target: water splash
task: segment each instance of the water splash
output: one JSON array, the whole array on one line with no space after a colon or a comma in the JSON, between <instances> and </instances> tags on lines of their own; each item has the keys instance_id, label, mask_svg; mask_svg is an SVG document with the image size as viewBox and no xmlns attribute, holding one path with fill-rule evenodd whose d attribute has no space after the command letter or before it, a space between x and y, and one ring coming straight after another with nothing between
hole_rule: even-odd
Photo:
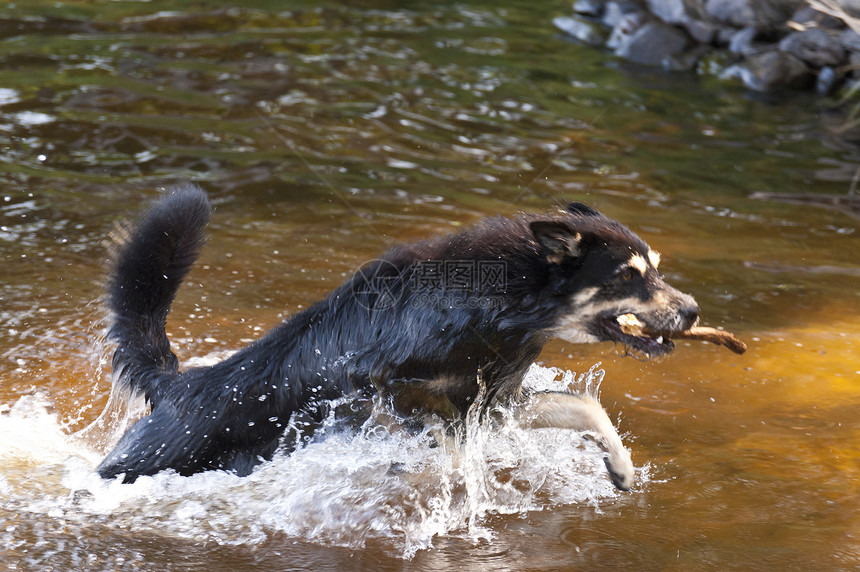
<instances>
[{"instance_id":1,"label":"water splash","mask_svg":"<svg viewBox=\"0 0 860 572\"><path fill-rule=\"evenodd\" d=\"M599 392L600 386L605 376L605 371L599 368L603 364L599 362L591 366L588 371L580 374L554 367L546 367L533 364L527 373L523 382L523 388L537 392L544 391L565 391L587 395L599 401Z\"/></svg>"},{"instance_id":2,"label":"water splash","mask_svg":"<svg viewBox=\"0 0 860 572\"><path fill-rule=\"evenodd\" d=\"M479 415L484 389L479 376L480 395L462 427L453 431L440 421L430 422L419 431L401 425L380 406L358 431L345 431L331 419L321 431L322 437L288 455L279 455L244 478L221 472L208 472L184 478L168 472L140 478L132 485L100 479L92 470L101 457L85 440L66 435L44 399L26 398L0 413L0 428L8 437L0 450L0 490L5 498L0 505L0 515L14 513L49 521L44 528L103 526L121 533L128 530L164 537L233 545L254 545L277 534L326 546L363 547L369 542L380 543L392 554L408 559L421 550L433 548L435 538L446 536L493 542L492 516L546 510L562 504L594 504L618 494L607 478L599 450L571 430L524 430L516 423L512 412L501 409L491 416ZM566 391L571 383L595 395L604 374L595 368L577 378L572 373L533 365L526 378L526 387Z\"/></svg>"}]
</instances>

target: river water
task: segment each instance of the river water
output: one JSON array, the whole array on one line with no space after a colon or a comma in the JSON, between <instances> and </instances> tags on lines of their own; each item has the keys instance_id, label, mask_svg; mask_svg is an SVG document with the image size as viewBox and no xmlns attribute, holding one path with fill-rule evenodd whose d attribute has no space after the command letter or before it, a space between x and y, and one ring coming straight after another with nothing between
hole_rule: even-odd
<instances>
[{"instance_id":1,"label":"river water","mask_svg":"<svg viewBox=\"0 0 860 572\"><path fill-rule=\"evenodd\" d=\"M573 570L856 569L860 564L860 254L857 210L824 208L831 194L848 198L860 153L834 135L832 115L823 102L803 95L766 101L704 78L632 68L554 35L550 19L569 11L569 2L325 2L312 9L292 1L251 1L234 10L203 2L64 2L34 0L0 6L0 379L0 567L19 570ZM550 343L527 382L541 386L594 385L633 454L639 484L622 494L608 484L599 451L574 432L471 425L466 438L435 446L431 435L372 423L356 434L339 432L261 467L247 479L215 472L182 479L168 473L127 485L99 480L92 469L143 405L112 398L101 296L106 235L157 197L159 188L192 180L208 190L215 206L207 248L181 291L168 324L173 346L185 365L217 360L318 299L391 244L455 230L484 216L554 208L561 199L583 200L629 225L661 253L667 280L698 299L705 323L734 331L751 346L743 357L701 342L681 343L671 357L645 363L623 356L614 347Z\"/></svg>"}]
</instances>

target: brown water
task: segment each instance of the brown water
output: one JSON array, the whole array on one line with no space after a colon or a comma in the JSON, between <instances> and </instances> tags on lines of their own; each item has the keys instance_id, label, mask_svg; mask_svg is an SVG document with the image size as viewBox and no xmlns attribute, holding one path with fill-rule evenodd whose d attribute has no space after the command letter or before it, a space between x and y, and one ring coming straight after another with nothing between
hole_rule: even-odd
<instances>
[{"instance_id":1,"label":"brown water","mask_svg":"<svg viewBox=\"0 0 860 572\"><path fill-rule=\"evenodd\" d=\"M570 3L476 2L464 3L330 2L310 10L292 2L248 2L239 10L204 2L147 3L23 2L0 7L0 315L0 564L8 569L117 569L560 570L590 567L665 570L856 569L860 564L860 226L849 214L802 204L758 200L752 193L847 194L860 154L827 134L823 104L803 96L767 102L695 77L633 69L555 36L549 21ZM565 432L481 431L463 450L435 450L417 435L341 436L317 443L244 479L216 473L187 479L165 475L126 486L100 482L91 471L123 422L123 407L108 403L109 384L100 305L104 238L119 218L135 214L165 186L188 179L207 188L216 206L208 246L175 305L168 329L181 359L222 356L317 299L390 244L452 230L486 215L550 208L563 198L582 200L627 223L660 252L669 281L698 298L707 324L732 329L751 345L744 357L701 343L680 344L673 357L647 364L618 356L612 346L549 345L539 363L581 373L602 361L601 397L633 452L641 483L622 495L609 487L595 451Z\"/></svg>"}]
</instances>

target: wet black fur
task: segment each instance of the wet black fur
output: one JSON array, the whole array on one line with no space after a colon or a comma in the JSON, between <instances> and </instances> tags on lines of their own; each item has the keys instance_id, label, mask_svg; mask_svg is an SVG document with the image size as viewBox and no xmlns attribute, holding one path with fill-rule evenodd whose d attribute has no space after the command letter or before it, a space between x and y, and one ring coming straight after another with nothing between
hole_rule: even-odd
<instances>
[{"instance_id":1,"label":"wet black fur","mask_svg":"<svg viewBox=\"0 0 860 572\"><path fill-rule=\"evenodd\" d=\"M123 474L126 482L170 468L183 476L216 468L247 474L258 462L272 457L294 415L318 419L327 400L355 393L380 391L395 398L417 390L412 404L443 403L462 415L477 395L476 374L481 370L491 400L517 395L523 378L568 307L565 301L584 288L597 285L608 290L639 288L646 297L648 285L629 283L616 278L617 267L635 251L645 255L649 247L623 226L578 203L552 214L489 218L457 234L391 248L380 259L367 265L324 299L272 329L268 334L217 365L180 371L165 334L165 320L177 290L197 256L210 210L206 194L189 185L164 197L117 248L106 290L112 321L109 336L118 345L112 361L117 384L147 398L152 412L131 427L97 469L105 479ZM415 267L423 261L503 261L506 268L504 283L480 283L456 292L413 283ZM454 308L427 302L428 295L495 300L490 304Z\"/></svg>"}]
</instances>

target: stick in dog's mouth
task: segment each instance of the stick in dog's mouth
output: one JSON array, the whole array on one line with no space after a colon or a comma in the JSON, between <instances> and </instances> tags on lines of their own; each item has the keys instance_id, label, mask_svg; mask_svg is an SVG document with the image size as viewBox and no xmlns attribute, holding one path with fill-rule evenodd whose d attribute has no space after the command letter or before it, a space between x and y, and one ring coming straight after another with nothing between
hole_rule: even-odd
<instances>
[{"instance_id":1,"label":"stick in dog's mouth","mask_svg":"<svg viewBox=\"0 0 860 572\"><path fill-rule=\"evenodd\" d=\"M704 340L725 347L734 353L741 354L747 351L747 346L732 333L710 327L695 326L683 331L651 331L635 314L629 313L617 316L617 321L623 333L631 336L656 338L662 342L661 338L676 339L680 338Z\"/></svg>"}]
</instances>

